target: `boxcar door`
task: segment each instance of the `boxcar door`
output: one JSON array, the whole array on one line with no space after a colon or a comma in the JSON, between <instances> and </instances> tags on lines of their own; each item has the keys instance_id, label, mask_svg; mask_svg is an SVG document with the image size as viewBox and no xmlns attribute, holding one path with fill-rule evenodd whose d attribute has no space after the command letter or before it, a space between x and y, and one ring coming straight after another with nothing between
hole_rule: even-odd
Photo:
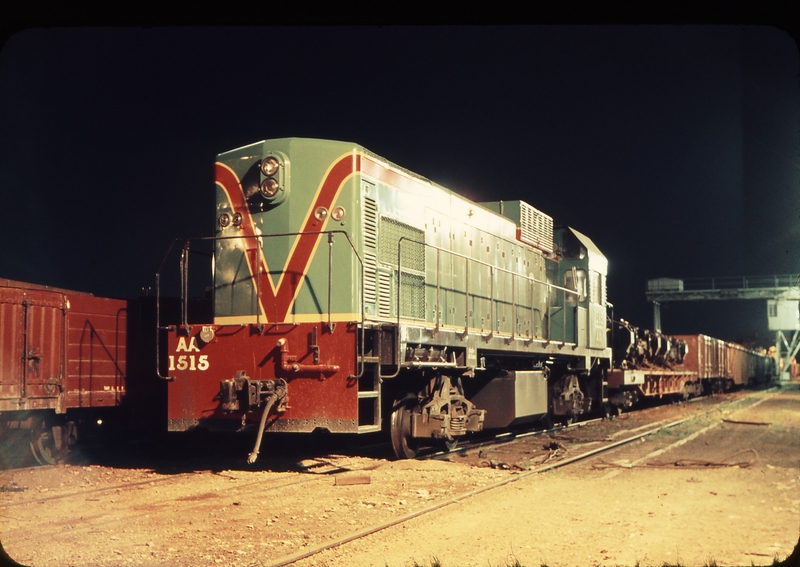
<instances>
[{"instance_id":1,"label":"boxcar door","mask_svg":"<svg viewBox=\"0 0 800 567\"><path fill-rule=\"evenodd\" d=\"M63 413L63 399L65 320L65 300L63 295L46 291L28 290L23 305L23 393L27 409L35 409L52 408Z\"/></svg>"},{"instance_id":2,"label":"boxcar door","mask_svg":"<svg viewBox=\"0 0 800 567\"><path fill-rule=\"evenodd\" d=\"M64 313L65 301L63 295L52 292L14 288L0 288L0 411L53 408L63 412L63 394Z\"/></svg>"}]
</instances>

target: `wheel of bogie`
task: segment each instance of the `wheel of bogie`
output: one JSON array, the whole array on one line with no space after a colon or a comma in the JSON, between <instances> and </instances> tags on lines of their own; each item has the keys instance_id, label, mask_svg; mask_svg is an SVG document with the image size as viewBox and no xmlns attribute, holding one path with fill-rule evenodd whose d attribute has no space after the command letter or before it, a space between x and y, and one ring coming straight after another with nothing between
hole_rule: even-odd
<instances>
[{"instance_id":1,"label":"wheel of bogie","mask_svg":"<svg viewBox=\"0 0 800 567\"><path fill-rule=\"evenodd\" d=\"M34 418L30 433L30 446L31 452L36 461L41 465L53 465L66 455L67 450L64 441L61 437L62 431L62 427L58 426L50 426L47 421L41 418Z\"/></svg>"},{"instance_id":2,"label":"wheel of bogie","mask_svg":"<svg viewBox=\"0 0 800 567\"><path fill-rule=\"evenodd\" d=\"M411 407L404 403L398 406L400 400L395 403L396 409L392 412L391 419L391 439L394 452L397 457L402 459L407 458L415 458L418 450L418 442L411 435Z\"/></svg>"}]
</instances>

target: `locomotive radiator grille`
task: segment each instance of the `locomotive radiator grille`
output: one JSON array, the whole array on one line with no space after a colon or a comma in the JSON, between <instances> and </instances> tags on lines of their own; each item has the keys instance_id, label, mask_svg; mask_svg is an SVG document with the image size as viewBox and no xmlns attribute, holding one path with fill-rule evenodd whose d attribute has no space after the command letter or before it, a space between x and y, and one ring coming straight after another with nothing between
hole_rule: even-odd
<instances>
[{"instance_id":1,"label":"locomotive radiator grille","mask_svg":"<svg viewBox=\"0 0 800 567\"><path fill-rule=\"evenodd\" d=\"M400 316L420 319L424 319L425 315L425 299L424 295L425 287L425 280L423 276L402 272L400 279L401 290L400 303Z\"/></svg>"},{"instance_id":2,"label":"locomotive radiator grille","mask_svg":"<svg viewBox=\"0 0 800 567\"><path fill-rule=\"evenodd\" d=\"M391 272L378 271L379 298L378 314L386 318L398 314L402 316L420 319L425 318L425 259L424 232L418 229L392 218L380 216L379 260L385 269L391 267ZM398 284L400 288L399 306L393 307L395 297L392 292L397 293Z\"/></svg>"},{"instance_id":3,"label":"locomotive radiator grille","mask_svg":"<svg viewBox=\"0 0 800 567\"><path fill-rule=\"evenodd\" d=\"M423 231L391 218L381 216L380 261L396 268L399 264L401 269L424 272L425 268L425 256L424 245L417 242L424 242L425 236ZM398 260L398 243L402 237L416 242L403 241L401 248L401 256Z\"/></svg>"}]
</instances>

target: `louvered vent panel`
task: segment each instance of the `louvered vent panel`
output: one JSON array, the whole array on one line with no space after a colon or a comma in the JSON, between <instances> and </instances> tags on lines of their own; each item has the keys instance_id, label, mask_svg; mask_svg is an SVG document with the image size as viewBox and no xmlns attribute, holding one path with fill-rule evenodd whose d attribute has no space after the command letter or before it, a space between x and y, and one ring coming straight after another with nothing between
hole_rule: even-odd
<instances>
[{"instance_id":1,"label":"louvered vent panel","mask_svg":"<svg viewBox=\"0 0 800 567\"><path fill-rule=\"evenodd\" d=\"M366 247L377 248L377 203L372 199L364 197L364 226L363 230L364 238L364 244Z\"/></svg>"},{"instance_id":2,"label":"louvered vent panel","mask_svg":"<svg viewBox=\"0 0 800 567\"><path fill-rule=\"evenodd\" d=\"M364 300L366 304L374 305L377 299L376 285L377 269L377 258L375 254L365 253L364 258Z\"/></svg>"},{"instance_id":3,"label":"louvered vent panel","mask_svg":"<svg viewBox=\"0 0 800 567\"><path fill-rule=\"evenodd\" d=\"M391 274L384 272L379 272L378 276L379 296L378 314L383 317L391 317L392 313L391 306L392 302L391 297L391 292L392 288L391 281Z\"/></svg>"},{"instance_id":4,"label":"louvered vent panel","mask_svg":"<svg viewBox=\"0 0 800 567\"><path fill-rule=\"evenodd\" d=\"M552 253L554 249L553 244L553 221L551 217L539 211L524 201L520 201L520 240L529 244L541 250Z\"/></svg>"}]
</instances>

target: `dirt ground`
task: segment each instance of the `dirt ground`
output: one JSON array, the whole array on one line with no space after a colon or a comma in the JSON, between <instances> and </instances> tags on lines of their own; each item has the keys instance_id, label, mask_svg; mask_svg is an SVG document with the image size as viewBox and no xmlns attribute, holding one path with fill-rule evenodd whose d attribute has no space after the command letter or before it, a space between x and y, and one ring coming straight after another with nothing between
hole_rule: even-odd
<instances>
[{"instance_id":1,"label":"dirt ground","mask_svg":"<svg viewBox=\"0 0 800 567\"><path fill-rule=\"evenodd\" d=\"M0 540L11 557L29 566L99 565L252 566L279 564L356 533L503 480L515 480L499 488L475 494L426 514L295 562L300 567L429 565L437 559L446 567L467 565L502 566L518 561L523 565L661 565L666 562L684 565L767 565L790 554L800 534L800 388L794 383L776 391L739 394L741 401L727 407L720 398L657 408L544 436L529 436L512 442L448 455L447 460L397 461L386 458L338 456L292 463L265 458L257 469L245 465L218 470L201 466L137 468L83 463L2 471L0 475ZM528 474L539 466L647 431L652 422L668 423L692 415L694 419L580 463L541 474Z\"/></svg>"}]
</instances>

